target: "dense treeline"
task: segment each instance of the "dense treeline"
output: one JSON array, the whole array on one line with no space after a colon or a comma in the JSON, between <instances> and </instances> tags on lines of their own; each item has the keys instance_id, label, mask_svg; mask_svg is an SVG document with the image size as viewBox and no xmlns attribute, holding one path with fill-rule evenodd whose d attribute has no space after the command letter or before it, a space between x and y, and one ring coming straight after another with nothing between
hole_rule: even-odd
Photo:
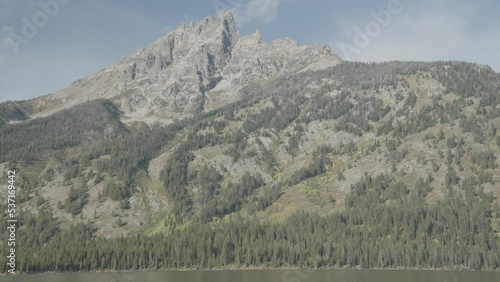
<instances>
[{"instance_id":1,"label":"dense treeline","mask_svg":"<svg viewBox=\"0 0 500 282\"><path fill-rule=\"evenodd\" d=\"M107 177L108 181L102 194L100 194L100 201L106 197L116 201L121 201L121 206L127 207L128 199L136 190L137 175L141 172L147 171L149 161L161 151L164 146L174 139L181 130L187 125L181 122L167 126L153 126L152 128L146 127L133 134L123 137L122 139L111 142L105 142L83 152L76 158L72 158L66 162L66 171L64 175L65 184L70 184L75 181L81 181L82 178L86 178L87 181L93 179L92 184L97 185ZM89 166L91 161L95 162L96 173L94 175L93 170L85 177L84 172ZM66 206L66 209L74 210L78 210L76 203L80 203L79 201Z\"/></svg>"},{"instance_id":2,"label":"dense treeline","mask_svg":"<svg viewBox=\"0 0 500 282\"><path fill-rule=\"evenodd\" d=\"M500 138L497 132L499 126L487 125L500 115L500 99L498 94L500 90L500 75L489 68L467 63L453 62L420 63L416 62L394 62L378 64L370 64L346 62L336 67L318 72L315 77L331 76L339 79L340 85L330 84L323 87L320 92L338 91L334 96L321 96L313 98L309 107L309 112L303 121L308 122L317 119L339 119L335 129L358 135L369 132L374 121L378 121L388 114L390 109L382 104L376 97L380 89L390 89L401 92L396 94L397 101L404 100L403 106L376 128L378 135L393 133L395 138L404 138L410 135L421 132L438 124L444 124L457 121L462 129L471 134L476 142L484 144L491 137L496 144L500 144ZM418 94L411 91L406 95L402 95L402 88L408 88L404 75L414 75L421 79L434 78L445 86L445 94L450 93L457 95L459 99L452 102L444 102L439 94L434 96L432 104L421 107L418 111L411 113L418 99ZM374 96L361 98L351 94L355 90L370 91ZM474 106L477 115L468 116L464 115L463 109L468 106ZM472 97L479 98L479 103L473 103ZM398 118L403 116L407 118L402 120Z\"/></svg>"},{"instance_id":3,"label":"dense treeline","mask_svg":"<svg viewBox=\"0 0 500 282\"><path fill-rule=\"evenodd\" d=\"M28 163L36 159L39 154L46 150L60 150L69 147L79 146L86 141L90 142L103 141L107 138L110 139L118 139L126 133L126 129L121 124L118 120L118 112L115 106L109 100L97 100L82 104L66 110L61 111L48 117L35 119L22 123L12 125L8 124L0 127L0 162L15 161L20 161ZM106 135L105 133L106 128L113 128Z\"/></svg>"},{"instance_id":4,"label":"dense treeline","mask_svg":"<svg viewBox=\"0 0 500 282\"><path fill-rule=\"evenodd\" d=\"M4 126L6 122L13 121L23 121L29 119L29 117L26 113L16 102L8 101L6 102L0 103L0 127Z\"/></svg>"},{"instance_id":5,"label":"dense treeline","mask_svg":"<svg viewBox=\"0 0 500 282\"><path fill-rule=\"evenodd\" d=\"M366 64L345 62L334 68L312 73L301 73L250 89L243 90L243 99L218 110L166 126L139 126L131 132L114 135L111 142L103 142L102 134L109 125L122 131L114 106L107 100L95 101L46 118L15 125L1 125L1 148L9 148L11 155L6 155L5 160L33 160L39 152L81 145L85 141L100 141L65 162L62 171L69 194L57 207L75 215L80 214L87 201L87 190L104 181L104 190L98 195L99 203L106 197L119 202L122 209L130 208L128 198L136 192L140 175L146 179L149 162L166 150L172 150L159 176L170 207L165 213L165 234L152 237L141 235L112 239L97 238L91 225L80 224L61 231L58 222L52 218L49 205L41 196L36 199L39 216L26 215L20 222L20 268L26 272L53 271L83 271L105 269L211 268L229 265L244 266L362 267L367 268L419 267L440 268L459 266L476 269L499 267L499 237L492 228L492 220L498 222L499 210L492 205L493 195L484 192L482 186L496 185L494 171L498 167L495 147L500 145L498 125L492 120L500 116L499 76L486 68L455 62ZM403 145L409 136L445 123L461 134L459 138L448 134L427 132L424 144L437 151L438 160L419 159L417 164L430 171L427 178L418 180L413 188L388 175L366 176L353 187L345 202L346 209L328 217L299 212L280 222L261 222L241 214L250 215L271 205L290 186L325 173L331 168L335 155L351 160L376 151L397 178L407 173L395 167L410 153ZM332 130L352 133L354 139L337 147L321 146L312 153L312 159L286 179L282 179L283 154L307 156L303 141L309 141L308 123L332 119ZM226 148L224 154L231 157L234 165L242 159L262 166L265 176L249 173L234 178L223 166L211 164L198 167L192 163L198 150L217 145ZM436 94L428 104L419 105L420 93L400 90L409 86L403 75L411 75L418 79L435 78L458 98L451 102ZM36 195L38 183L46 183L60 173L61 167L44 170L40 182L30 182L21 195L27 199ZM436 186L433 177L441 170L445 197L429 204L426 197ZM387 89L396 93L394 106L376 95ZM326 77L336 81L311 92L307 87L311 83L320 85ZM20 145L15 144L15 136L26 133L31 139ZM369 142L357 143L357 138L374 132ZM338 181L345 181L345 167L336 172ZM474 172L475 177L462 177L463 170ZM464 107L471 107L476 114L464 114ZM456 72L469 72L476 82Z\"/></svg>"},{"instance_id":6,"label":"dense treeline","mask_svg":"<svg viewBox=\"0 0 500 282\"><path fill-rule=\"evenodd\" d=\"M176 149L163 168L160 175L160 180L163 182L164 190L169 197L173 202L173 213L178 221L183 219L191 213L192 205L193 200L187 189L188 179L188 163L193 160L194 156L191 152L191 150L196 150L208 145L212 146L222 141L213 134L202 135L195 133L197 130L193 130L188 136L188 140Z\"/></svg>"},{"instance_id":7,"label":"dense treeline","mask_svg":"<svg viewBox=\"0 0 500 282\"><path fill-rule=\"evenodd\" d=\"M294 175L290 180L290 185L294 185L299 183L304 180L324 173L327 167L332 164L331 160L327 156L328 154L334 152L332 148L328 146L320 146L317 150L313 152L313 157L312 162L308 166L297 171Z\"/></svg>"},{"instance_id":8,"label":"dense treeline","mask_svg":"<svg viewBox=\"0 0 500 282\"><path fill-rule=\"evenodd\" d=\"M446 268L459 266L472 269L494 269L500 267L499 237L491 228L491 220L499 217L500 209L491 205L492 195L470 185L474 181L473 177L462 186L449 189L448 196L434 204L428 204L423 196L431 179L418 181L416 189L412 190L389 175L364 176L355 186L346 200L346 210L333 215L323 216L301 212L294 214L282 222L261 222L247 218L234 217L217 224L190 224L186 227L171 230L168 234L153 236L137 235L112 239L94 238L92 229L88 225L79 224L67 230L59 230L48 212L43 212L37 217L29 216L21 221L19 232L19 272L61 271L87 271L107 269L123 270L140 269L163 269L196 268L207 269L229 265L242 266L297 266L314 268L333 267L393 268L402 266L420 268Z\"/></svg>"},{"instance_id":9,"label":"dense treeline","mask_svg":"<svg viewBox=\"0 0 500 282\"><path fill-rule=\"evenodd\" d=\"M342 86L353 91L356 90L378 90L382 87L396 87L398 83L407 84L401 77L411 75L421 74L428 78L434 78L444 85L448 92L454 93L464 97L474 97L481 98L482 102L480 104L483 106L494 106L499 104L500 100L496 94L500 89L500 75L488 67L471 63L448 61L430 63L424 62L397 62L375 63L345 62L334 67L317 72L314 77L318 78L325 77L334 77L340 80Z\"/></svg>"},{"instance_id":10,"label":"dense treeline","mask_svg":"<svg viewBox=\"0 0 500 282\"><path fill-rule=\"evenodd\" d=\"M247 172L241 178L239 182L235 183L231 183L225 187L220 191L220 196L209 201L203 207L199 216L202 222L209 222L214 217L219 217L219 218L240 210L254 191L265 184L264 181L260 175L252 175Z\"/></svg>"},{"instance_id":11,"label":"dense treeline","mask_svg":"<svg viewBox=\"0 0 500 282\"><path fill-rule=\"evenodd\" d=\"M71 215L76 215L80 213L86 203L87 199L87 194L86 185L84 181L83 181L76 187L71 187L68 196L65 201L64 206L66 210L66 212L73 214Z\"/></svg>"}]
</instances>

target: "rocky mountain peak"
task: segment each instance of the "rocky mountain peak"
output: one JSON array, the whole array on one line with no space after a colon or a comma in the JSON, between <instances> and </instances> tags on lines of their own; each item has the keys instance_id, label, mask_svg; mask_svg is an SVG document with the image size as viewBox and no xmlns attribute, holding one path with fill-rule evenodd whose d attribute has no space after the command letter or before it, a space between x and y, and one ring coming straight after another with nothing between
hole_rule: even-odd
<instances>
[{"instance_id":1,"label":"rocky mountain peak","mask_svg":"<svg viewBox=\"0 0 500 282\"><path fill-rule=\"evenodd\" d=\"M228 36L238 36L235 20L232 12L225 12L227 13L222 13L217 16L210 16L197 23L191 22L174 31L167 34L167 36L173 33L179 32L188 33L192 33L203 37L209 34L224 34Z\"/></svg>"},{"instance_id":2,"label":"rocky mountain peak","mask_svg":"<svg viewBox=\"0 0 500 282\"><path fill-rule=\"evenodd\" d=\"M216 108L239 99L242 88L260 80L276 79L280 76L292 74L308 67L316 68L338 64L341 60L329 51L325 51L324 47L312 46L302 46L297 42L289 38L279 39L268 43L263 41L259 30L248 36L241 37L237 30L235 20L231 11L214 16L210 16L197 23L191 22L168 33L148 46L132 54L121 59L110 67L86 78L77 81L67 88L36 101L35 114L46 115L59 110L54 104L75 105L85 101L101 98L112 99L132 121L142 121L150 123L160 120L166 122Z\"/></svg>"}]
</instances>

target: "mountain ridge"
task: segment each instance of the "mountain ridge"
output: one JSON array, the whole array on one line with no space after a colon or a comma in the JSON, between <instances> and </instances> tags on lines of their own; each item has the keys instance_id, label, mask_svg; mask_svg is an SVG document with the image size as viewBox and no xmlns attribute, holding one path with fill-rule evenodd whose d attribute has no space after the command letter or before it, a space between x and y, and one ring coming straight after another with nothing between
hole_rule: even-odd
<instances>
[{"instance_id":1,"label":"mountain ridge","mask_svg":"<svg viewBox=\"0 0 500 282\"><path fill-rule=\"evenodd\" d=\"M169 123L175 119L189 117L208 110L214 109L239 99L239 92L245 87L259 80L273 79L311 66L317 68L334 66L342 60L327 47L314 45L300 46L297 42L287 38L275 40L269 43L263 42L259 32L241 37L236 29L236 25L232 12L225 12L216 17L210 16L197 23L192 22L180 27L132 54L122 58L108 68L74 82L68 87L54 93L28 101L32 109L31 116L36 117L47 116L64 108L95 99L113 99L130 121L143 121L149 124L159 121Z\"/></svg>"}]
</instances>

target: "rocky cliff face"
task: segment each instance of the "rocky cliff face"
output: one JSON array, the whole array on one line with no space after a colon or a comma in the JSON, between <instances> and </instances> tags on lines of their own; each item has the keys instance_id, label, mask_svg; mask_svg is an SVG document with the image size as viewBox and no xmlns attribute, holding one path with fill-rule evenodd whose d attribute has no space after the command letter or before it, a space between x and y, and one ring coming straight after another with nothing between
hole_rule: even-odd
<instances>
[{"instance_id":1,"label":"rocky cliff face","mask_svg":"<svg viewBox=\"0 0 500 282\"><path fill-rule=\"evenodd\" d=\"M45 116L66 107L100 98L113 99L125 114L133 120L152 122L159 120L166 122L216 108L236 100L240 97L240 90L257 81L274 79L308 68L329 67L339 63L340 59L324 46L301 46L291 39L281 39L268 43L263 41L259 32L243 37L238 34L232 13L228 12L217 17L209 17L198 23L190 23L179 28L133 54L123 58L110 67L88 77L78 80L68 87L56 93L32 101L33 115Z\"/></svg>"}]
</instances>

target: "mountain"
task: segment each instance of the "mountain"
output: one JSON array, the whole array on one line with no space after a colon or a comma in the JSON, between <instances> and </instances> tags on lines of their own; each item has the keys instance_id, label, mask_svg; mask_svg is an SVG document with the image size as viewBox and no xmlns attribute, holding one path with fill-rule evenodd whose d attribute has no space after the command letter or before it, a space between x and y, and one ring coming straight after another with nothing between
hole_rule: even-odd
<instances>
[{"instance_id":1,"label":"mountain","mask_svg":"<svg viewBox=\"0 0 500 282\"><path fill-rule=\"evenodd\" d=\"M20 272L247 267L293 267L432 268L498 269L500 265L500 164L500 75L487 66L461 62L392 62L372 64L342 61L325 46L302 46L287 38L265 43L258 32L242 37L237 33L231 12L183 26L102 71L78 81L61 91L28 101L0 103L0 164L5 184L9 179L8 170L15 170L16 202L18 208ZM6 262L7 249L1 248L0 262ZM1 213L2 228L6 229L6 213ZM5 188L0 194L7 198Z\"/></svg>"},{"instance_id":2,"label":"mountain","mask_svg":"<svg viewBox=\"0 0 500 282\"><path fill-rule=\"evenodd\" d=\"M98 99L112 99L133 122L137 120L152 123L158 121L168 123L175 119L188 117L217 108L239 99L241 90L252 83L257 83L261 80L268 80L298 71L307 67L313 67L316 62L321 67L337 65L341 60L325 46L301 46L291 39L281 39L269 43L263 42L259 32L242 38L236 30L235 23L232 12L228 12L217 17L209 17L198 23L191 23L171 32L144 48L131 55L124 57L110 67L88 77L78 80L68 87L53 94L29 102L32 117L46 116L62 109L87 101Z\"/></svg>"}]
</instances>

